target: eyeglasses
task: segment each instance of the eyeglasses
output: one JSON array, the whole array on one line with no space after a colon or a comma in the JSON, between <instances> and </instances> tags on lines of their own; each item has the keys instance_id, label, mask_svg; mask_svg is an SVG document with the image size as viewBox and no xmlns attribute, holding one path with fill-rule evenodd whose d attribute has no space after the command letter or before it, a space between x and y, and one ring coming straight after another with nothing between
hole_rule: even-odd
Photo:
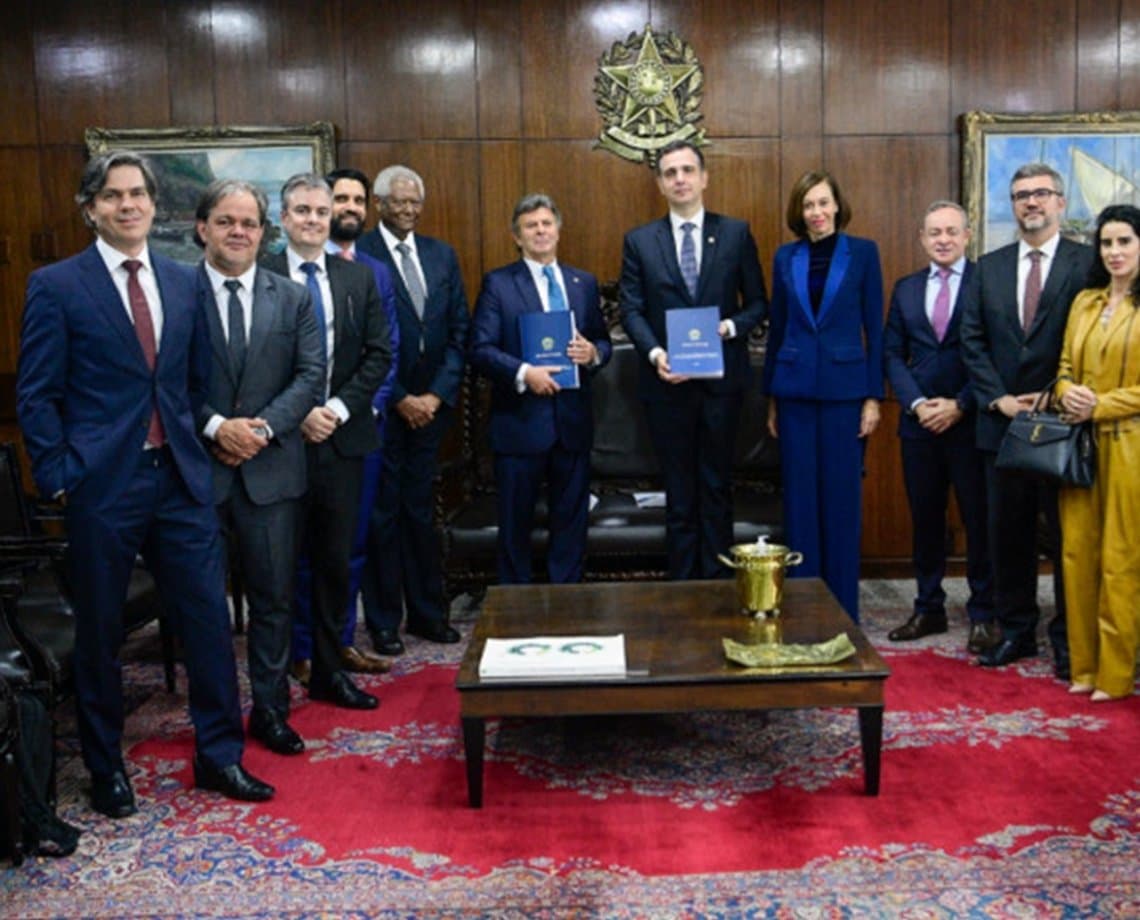
<instances>
[{"instance_id":1,"label":"eyeglasses","mask_svg":"<svg viewBox=\"0 0 1140 920\"><path fill-rule=\"evenodd\" d=\"M1043 202L1051 196L1055 195L1060 197L1061 193L1053 189L1043 187L1030 190L1023 190L1011 194L1011 198L1014 202L1023 203L1032 199Z\"/></svg>"}]
</instances>

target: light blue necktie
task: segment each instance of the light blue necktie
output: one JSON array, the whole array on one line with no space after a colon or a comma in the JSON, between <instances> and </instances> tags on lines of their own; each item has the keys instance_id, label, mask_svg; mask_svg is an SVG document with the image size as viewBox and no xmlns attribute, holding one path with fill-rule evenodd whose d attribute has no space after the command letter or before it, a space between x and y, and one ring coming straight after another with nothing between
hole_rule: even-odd
<instances>
[{"instance_id":1,"label":"light blue necktie","mask_svg":"<svg viewBox=\"0 0 1140 920\"><path fill-rule=\"evenodd\" d=\"M556 279L552 265L545 265L542 270L545 277L548 283L548 304L550 312L567 311L568 307L562 290Z\"/></svg>"},{"instance_id":2,"label":"light blue necktie","mask_svg":"<svg viewBox=\"0 0 1140 920\"><path fill-rule=\"evenodd\" d=\"M695 243L692 234L697 226L691 222L684 222L681 227L683 236L680 253L680 268L683 279L692 299L696 299L699 275L699 271L696 258Z\"/></svg>"},{"instance_id":3,"label":"light blue necktie","mask_svg":"<svg viewBox=\"0 0 1140 920\"><path fill-rule=\"evenodd\" d=\"M313 262L303 262L300 267L307 277L306 284L313 303L313 307L319 329L322 355L327 363L328 359L327 348L327 320L320 288L316 276L318 268L317 264Z\"/></svg>"}]
</instances>

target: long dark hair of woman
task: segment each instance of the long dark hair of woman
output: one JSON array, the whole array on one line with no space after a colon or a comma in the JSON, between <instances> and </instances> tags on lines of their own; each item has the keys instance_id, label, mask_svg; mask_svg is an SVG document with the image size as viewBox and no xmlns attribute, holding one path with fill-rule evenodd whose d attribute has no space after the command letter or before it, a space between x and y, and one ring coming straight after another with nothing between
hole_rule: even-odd
<instances>
[{"instance_id":1,"label":"long dark hair of woman","mask_svg":"<svg viewBox=\"0 0 1140 920\"><path fill-rule=\"evenodd\" d=\"M1108 286L1111 280L1100 251L1102 229L1108 222L1119 222L1128 224L1140 239L1140 208L1126 204L1113 204L1103 209L1097 219L1094 241L1096 256L1090 269L1086 286L1092 288L1103 288ZM1140 307L1140 273L1133 280L1130 292L1134 307Z\"/></svg>"}]
</instances>

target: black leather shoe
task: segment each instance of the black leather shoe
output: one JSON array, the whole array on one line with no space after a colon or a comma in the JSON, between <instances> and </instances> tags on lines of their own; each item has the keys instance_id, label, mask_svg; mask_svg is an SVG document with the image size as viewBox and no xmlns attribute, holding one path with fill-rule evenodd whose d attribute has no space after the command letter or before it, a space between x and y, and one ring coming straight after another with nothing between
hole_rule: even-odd
<instances>
[{"instance_id":1,"label":"black leather shoe","mask_svg":"<svg viewBox=\"0 0 1140 920\"><path fill-rule=\"evenodd\" d=\"M123 771L116 771L106 776L92 776L91 803L95 810L113 819L119 819L131 816L137 812L134 794L128 779Z\"/></svg>"},{"instance_id":2,"label":"black leather shoe","mask_svg":"<svg viewBox=\"0 0 1140 920\"><path fill-rule=\"evenodd\" d=\"M978 664L987 667L1002 667L1022 658L1035 657L1037 653L1035 638L1030 637L1026 639L1004 639L992 648L978 657Z\"/></svg>"},{"instance_id":3,"label":"black leather shoe","mask_svg":"<svg viewBox=\"0 0 1140 920\"><path fill-rule=\"evenodd\" d=\"M339 671L333 674L327 687L319 686L315 682L311 683L309 693L310 699L332 703L338 707L351 709L368 710L377 708L379 704L379 698L358 688L344 672Z\"/></svg>"},{"instance_id":4,"label":"black leather shoe","mask_svg":"<svg viewBox=\"0 0 1140 920\"><path fill-rule=\"evenodd\" d=\"M283 717L274 712L254 709L251 713L249 721L249 735L264 744L269 750L281 755L294 755L302 753L305 748L303 739L291 728Z\"/></svg>"},{"instance_id":5,"label":"black leather shoe","mask_svg":"<svg viewBox=\"0 0 1140 920\"><path fill-rule=\"evenodd\" d=\"M231 799L256 802L269 800L275 795L275 789L250 774L238 763L219 768L208 764L195 755L193 762L195 785L199 788L218 792Z\"/></svg>"},{"instance_id":6,"label":"black leather shoe","mask_svg":"<svg viewBox=\"0 0 1140 920\"><path fill-rule=\"evenodd\" d=\"M461 639L460 634L445 622L436 622L425 624L408 624L406 631L410 634L434 643L447 644L458 643Z\"/></svg>"},{"instance_id":7,"label":"black leather shoe","mask_svg":"<svg viewBox=\"0 0 1140 920\"><path fill-rule=\"evenodd\" d=\"M890 631L887 638L891 641L912 641L929 635L947 632L947 622L944 614L914 613L905 624Z\"/></svg>"},{"instance_id":8,"label":"black leather shoe","mask_svg":"<svg viewBox=\"0 0 1140 920\"><path fill-rule=\"evenodd\" d=\"M971 622L966 650L971 654L980 655L989 650L999 643L1002 637L996 623L992 622Z\"/></svg>"},{"instance_id":9,"label":"black leather shoe","mask_svg":"<svg viewBox=\"0 0 1140 920\"><path fill-rule=\"evenodd\" d=\"M1054 674L1059 680L1066 681L1071 681L1071 668L1069 655L1067 651L1061 651L1055 650L1054 655Z\"/></svg>"},{"instance_id":10,"label":"black leather shoe","mask_svg":"<svg viewBox=\"0 0 1140 920\"><path fill-rule=\"evenodd\" d=\"M405 646L395 629L382 629L372 633L372 642L374 650L379 654L389 656L398 656L404 654Z\"/></svg>"}]
</instances>

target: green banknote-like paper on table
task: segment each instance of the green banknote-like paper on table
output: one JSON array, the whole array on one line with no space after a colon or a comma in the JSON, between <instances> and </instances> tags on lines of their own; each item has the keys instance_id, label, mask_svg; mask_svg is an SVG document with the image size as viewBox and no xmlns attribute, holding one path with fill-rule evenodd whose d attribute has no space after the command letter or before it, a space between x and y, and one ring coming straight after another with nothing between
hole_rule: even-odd
<instances>
[{"instance_id":1,"label":"green banknote-like paper on table","mask_svg":"<svg viewBox=\"0 0 1140 920\"><path fill-rule=\"evenodd\" d=\"M776 667L829 665L838 663L855 654L856 650L847 633L842 633L825 642L810 644L769 644L747 645L728 638L722 639L726 656L729 660L747 667L771 668Z\"/></svg>"}]
</instances>

